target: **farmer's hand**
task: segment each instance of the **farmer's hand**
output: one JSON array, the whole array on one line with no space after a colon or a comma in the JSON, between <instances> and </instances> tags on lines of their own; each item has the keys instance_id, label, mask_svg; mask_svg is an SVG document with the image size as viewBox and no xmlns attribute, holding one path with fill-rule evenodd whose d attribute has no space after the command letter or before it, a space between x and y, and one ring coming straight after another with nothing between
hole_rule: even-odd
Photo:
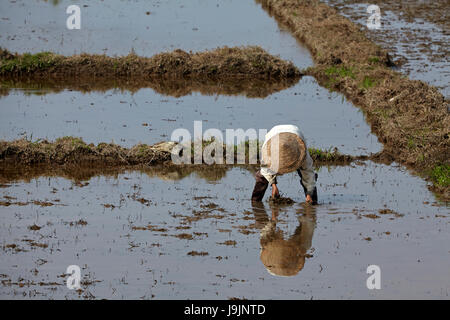
<instances>
[{"instance_id":1,"label":"farmer's hand","mask_svg":"<svg viewBox=\"0 0 450 320\"><path fill-rule=\"evenodd\" d=\"M306 195L306 202L312 204L313 202L312 197L310 195Z\"/></svg>"},{"instance_id":2,"label":"farmer's hand","mask_svg":"<svg viewBox=\"0 0 450 320\"><path fill-rule=\"evenodd\" d=\"M272 197L274 198L278 198L280 196L279 191L276 184L272 184Z\"/></svg>"}]
</instances>

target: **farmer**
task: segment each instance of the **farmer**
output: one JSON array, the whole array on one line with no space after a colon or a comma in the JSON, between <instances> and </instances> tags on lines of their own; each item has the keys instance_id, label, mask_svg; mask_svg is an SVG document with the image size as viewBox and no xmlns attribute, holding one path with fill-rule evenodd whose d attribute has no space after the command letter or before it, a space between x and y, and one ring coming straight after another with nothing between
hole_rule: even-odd
<instances>
[{"instance_id":1,"label":"farmer","mask_svg":"<svg viewBox=\"0 0 450 320\"><path fill-rule=\"evenodd\" d=\"M252 201L261 201L269 184L272 186L272 198L279 198L276 176L295 171L300 175L300 182L306 195L306 202L313 204L317 204L317 193L316 184L317 174L314 173L313 166L313 162L309 154L304 137L297 126L291 125L279 125L274 127L266 134L264 143L261 152L262 156L261 163L261 168L256 174L256 181L252 195Z\"/></svg>"}]
</instances>

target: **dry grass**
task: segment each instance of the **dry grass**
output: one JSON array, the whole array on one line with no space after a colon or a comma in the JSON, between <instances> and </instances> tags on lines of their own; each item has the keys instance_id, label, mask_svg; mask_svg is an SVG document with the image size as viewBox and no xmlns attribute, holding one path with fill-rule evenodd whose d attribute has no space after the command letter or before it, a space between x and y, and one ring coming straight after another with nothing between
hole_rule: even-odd
<instances>
[{"instance_id":1,"label":"dry grass","mask_svg":"<svg viewBox=\"0 0 450 320\"><path fill-rule=\"evenodd\" d=\"M219 77L223 78L234 77L279 78L291 78L300 76L300 72L291 62L287 62L269 54L261 48L256 46L247 47L224 47L209 51L195 53L183 51L179 49L172 52L158 54L149 58L137 56L134 52L126 56L116 57L109 57L105 55L98 55L82 54L67 57L48 52L43 52L35 54L12 54L6 50L0 49L0 77L31 77L35 79L53 77L87 76L96 78L109 77L131 77L145 79L156 76L179 77Z\"/></svg>"},{"instance_id":2,"label":"dry grass","mask_svg":"<svg viewBox=\"0 0 450 320\"><path fill-rule=\"evenodd\" d=\"M162 163L170 160L170 153L160 150L157 147L140 144L128 149L112 143L101 143L96 146L93 144L87 144L79 138L69 137L58 138L55 142L50 142L45 140L34 142L24 139L17 140L9 142L4 141L0 141L0 161L4 163L14 163L18 166L23 165L50 164L54 165L79 164L99 164L111 166L144 164L151 165L158 163Z\"/></svg>"},{"instance_id":3,"label":"dry grass","mask_svg":"<svg viewBox=\"0 0 450 320\"><path fill-rule=\"evenodd\" d=\"M81 138L66 136L52 142L45 140L31 141L24 138L12 141L0 141L0 164L13 164L17 166L45 165L85 165L89 167L93 164L100 165L105 168L109 166L125 166L144 165L151 166L161 164L171 165L171 150L176 144L172 142L161 142L153 145L139 144L129 148L125 148L113 143L86 144ZM337 149L324 150L313 148L309 148L310 155L315 162L320 165L327 164L347 164L354 160L363 158L339 153ZM232 147L235 163L239 152L242 147L245 154L245 164L249 163L250 148L259 148L259 143L255 141L247 141L241 145ZM227 145L223 143L223 163L226 162ZM202 141L202 149L214 142L212 140ZM191 159L193 162L193 156L195 145L191 144Z\"/></svg>"},{"instance_id":4,"label":"dry grass","mask_svg":"<svg viewBox=\"0 0 450 320\"><path fill-rule=\"evenodd\" d=\"M118 88L134 92L142 88L151 88L159 93L178 97L197 92L210 95L216 94L239 95L262 98L293 85L298 82L301 75L298 69L291 63L269 54L260 47L249 47L219 48L215 50L196 53L188 53L181 50L158 54L150 58L140 57L132 53L122 57L110 57L103 55L92 55L84 54L67 57L47 52L32 54L14 54L0 48L0 95L8 95L10 89L19 87L39 90L38 94L49 92L58 92L65 89L77 90L83 92L94 91L104 91L114 88Z\"/></svg>"},{"instance_id":5,"label":"dry grass","mask_svg":"<svg viewBox=\"0 0 450 320\"><path fill-rule=\"evenodd\" d=\"M368 39L366 35L359 27L330 7L316 0L257 0L282 24L288 27L296 37L310 49L316 65L305 72L316 77L321 85L342 93L356 105L363 109L373 131L384 145L385 151L396 161L406 165L435 183L437 182L430 173L438 167L449 165L450 143L450 116L448 110L448 102L437 89L423 82L411 80L392 69L393 63L388 53L379 46ZM435 190L441 193L445 199L450 197L450 187L435 184Z\"/></svg>"}]
</instances>

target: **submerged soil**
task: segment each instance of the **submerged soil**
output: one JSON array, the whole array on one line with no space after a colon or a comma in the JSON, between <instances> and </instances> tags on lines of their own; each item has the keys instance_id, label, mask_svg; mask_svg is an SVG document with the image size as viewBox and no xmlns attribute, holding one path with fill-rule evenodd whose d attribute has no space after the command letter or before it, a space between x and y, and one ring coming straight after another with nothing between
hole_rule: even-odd
<instances>
[{"instance_id":1,"label":"submerged soil","mask_svg":"<svg viewBox=\"0 0 450 320\"><path fill-rule=\"evenodd\" d=\"M109 57L105 55L84 54L69 56L68 57L48 52L33 54L13 54L5 49L0 49L0 77L23 77L37 79L45 79L52 77L88 76L96 78L129 77L144 79L148 79L154 76L179 77L235 77L268 78L272 77L281 78L300 77L300 72L293 64L271 55L261 48L256 46L247 47L224 47L209 51L194 53L178 49L174 51L157 54L149 58L137 56L133 53L120 57Z\"/></svg>"},{"instance_id":2,"label":"submerged soil","mask_svg":"<svg viewBox=\"0 0 450 320\"><path fill-rule=\"evenodd\" d=\"M398 162L408 166L433 181L438 191L446 198L450 197L449 168L450 164L448 156L450 149L450 116L448 112L448 102L437 89L421 81L410 80L400 73L391 68L395 65L388 53L378 45L368 39L367 35L358 26L339 14L336 10L318 1L272 0L258 0L269 13L293 32L295 36L309 48L316 64L305 72L316 77L321 85L340 92L356 105L364 110L367 121L371 124L372 130L384 144L384 149ZM438 181L432 173L439 168L443 168L444 177Z\"/></svg>"},{"instance_id":3,"label":"submerged soil","mask_svg":"<svg viewBox=\"0 0 450 320\"><path fill-rule=\"evenodd\" d=\"M270 204L279 205L289 205L294 204L294 200L288 197L273 197L271 196L268 201L269 201Z\"/></svg>"}]
</instances>

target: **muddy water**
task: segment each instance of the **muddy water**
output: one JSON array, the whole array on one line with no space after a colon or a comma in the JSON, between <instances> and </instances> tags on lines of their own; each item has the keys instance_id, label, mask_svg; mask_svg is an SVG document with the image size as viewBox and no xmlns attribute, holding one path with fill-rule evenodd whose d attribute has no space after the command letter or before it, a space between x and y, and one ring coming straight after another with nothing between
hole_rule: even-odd
<instances>
[{"instance_id":1,"label":"muddy water","mask_svg":"<svg viewBox=\"0 0 450 320\"><path fill-rule=\"evenodd\" d=\"M308 298L448 298L450 282L450 251L441 244L450 242L449 209L434 201L432 194L426 191L425 183L396 167L369 162L353 166L324 168L319 171L320 206L312 207L304 205L295 174L279 178L280 191L298 202L291 206L272 207L265 201L262 206L252 206L249 198L253 185L252 172L239 168L207 174L194 173L180 180L173 174L158 175L132 172L96 177L78 183L62 178L37 178L29 182L9 181L10 187L0 189L2 201L17 203L2 207L1 235L0 296L4 298L170 298ZM77 292L66 287L65 268L74 264L82 268L82 290ZM382 273L382 289L371 291L366 288L366 267L372 264L380 266ZM277 267L280 254L300 256L292 261L289 268ZM39 226L40 230L30 230L29 226Z\"/></svg>"},{"instance_id":2,"label":"muddy water","mask_svg":"<svg viewBox=\"0 0 450 320\"><path fill-rule=\"evenodd\" d=\"M449 49L450 35L446 23L441 20L446 15L442 11L441 4L446 1L436 1L435 5L420 9L423 3L419 1L401 0L403 1L395 1L394 5L390 3L377 2L381 10L381 21L382 25L379 30L368 30L369 37L389 50L401 64L400 69L403 73L407 74L413 79L422 80L438 88L446 97L450 97L450 72ZM366 23L369 15L366 11L369 4L362 1L341 1L327 0L325 2L335 7L339 12L354 22L361 24L362 28L366 29ZM448 2L446 8L448 12Z\"/></svg>"}]
</instances>

